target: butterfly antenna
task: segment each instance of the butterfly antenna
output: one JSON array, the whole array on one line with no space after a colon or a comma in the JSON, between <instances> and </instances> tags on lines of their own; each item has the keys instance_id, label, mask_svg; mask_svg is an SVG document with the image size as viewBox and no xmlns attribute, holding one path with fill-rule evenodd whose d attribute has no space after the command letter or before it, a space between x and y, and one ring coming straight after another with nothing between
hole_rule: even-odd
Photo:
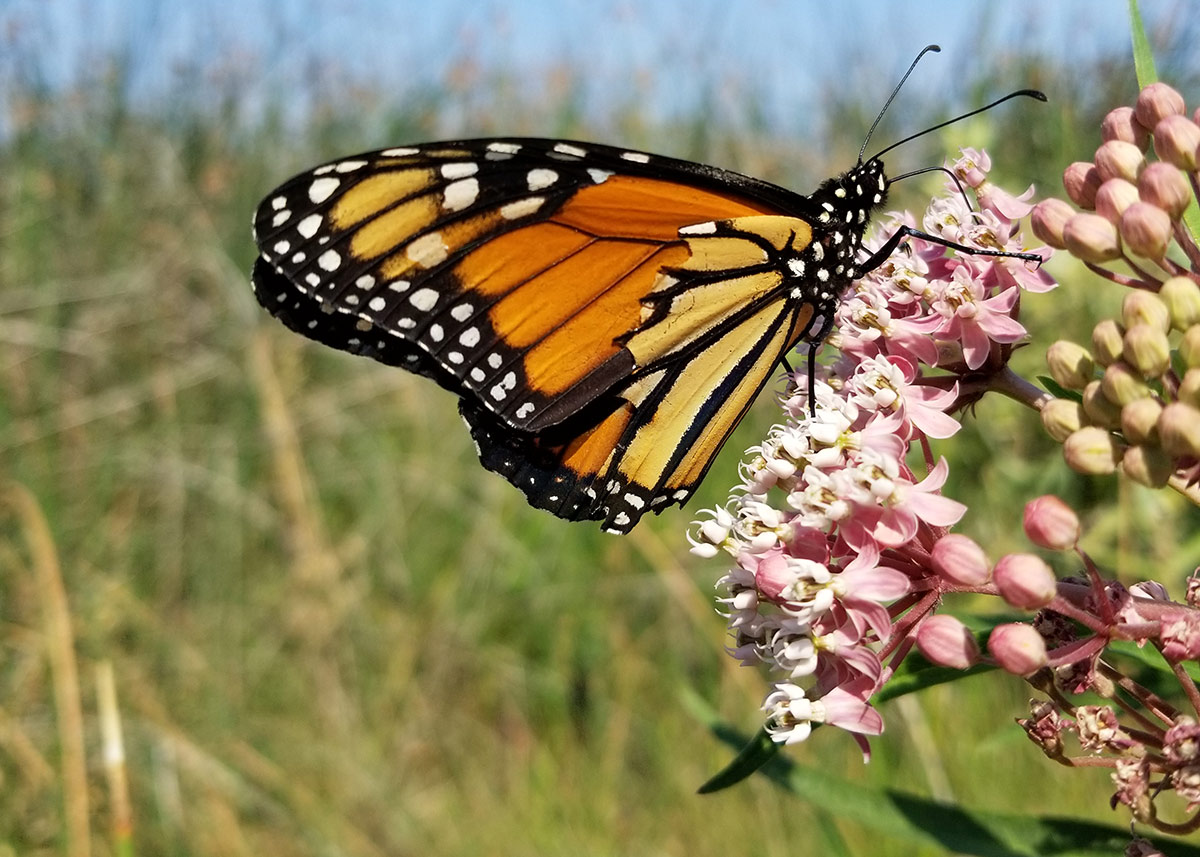
<instances>
[{"instance_id":1,"label":"butterfly antenna","mask_svg":"<svg viewBox=\"0 0 1200 857\"><path fill-rule=\"evenodd\" d=\"M858 161L861 165L867 147L874 132L888 109L922 57L931 52L940 52L940 46L931 43L921 50L890 95L871 126L861 147Z\"/></svg>"},{"instance_id":2,"label":"butterfly antenna","mask_svg":"<svg viewBox=\"0 0 1200 857\"><path fill-rule=\"evenodd\" d=\"M913 170L891 178L891 182L894 183L908 178L933 172L944 172L956 186L960 194L971 210L974 210L974 206L968 196L962 183L954 172L950 169L944 166L932 166Z\"/></svg>"},{"instance_id":3,"label":"butterfly antenna","mask_svg":"<svg viewBox=\"0 0 1200 857\"><path fill-rule=\"evenodd\" d=\"M888 146L873 156L872 160L880 158L885 154L899 146L925 135L993 108L1011 99L1019 97L1029 97L1044 102L1048 100L1044 93L1037 90L1023 89L1011 93L988 104L961 115L945 121L904 138Z\"/></svg>"}]
</instances>

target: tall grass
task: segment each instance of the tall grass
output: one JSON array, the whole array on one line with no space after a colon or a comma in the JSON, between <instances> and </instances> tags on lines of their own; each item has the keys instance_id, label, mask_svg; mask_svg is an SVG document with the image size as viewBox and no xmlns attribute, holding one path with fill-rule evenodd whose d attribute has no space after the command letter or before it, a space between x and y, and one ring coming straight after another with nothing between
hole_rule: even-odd
<instances>
[{"instance_id":1,"label":"tall grass","mask_svg":"<svg viewBox=\"0 0 1200 857\"><path fill-rule=\"evenodd\" d=\"M149 116L103 89L63 95L29 94L26 111L0 149L0 715L0 854L135 852L179 855L794 854L842 837L850 853L911 854L911 848L839 829L760 780L705 799L693 791L729 754L684 713L678 691L693 688L744 729L756 728L764 677L733 667L709 595L719 569L685 554L685 511L649 519L629 538L615 538L532 511L502 479L481 471L450 396L407 374L309 345L264 317L248 292L249 216L261 193L320 156L435 135L464 92L411 111L329 109L298 139L273 120L248 124L211 108ZM855 779L1016 811L1045 809L1107 817L1084 798L1098 783L1044 764L1011 723L1026 693L1019 683L975 680L887 710L889 728L868 768L846 740L821 732L794 757ZM1021 500L1054 489L1094 508L1095 538L1118 552L1131 576L1195 563L1194 516L1158 496L1098 487L1069 475L1029 414L988 400L979 422L951 447L961 479L947 490L979 510L965 525L996 553L1016 546ZM635 145L719 161L804 189L847 162L845 140L806 153L755 128L713 129L705 120L663 127L631 110L612 121ZM1095 145L1074 132L1099 120L1061 103L1038 117L1009 110L975 126L1010 176L1044 180ZM510 94L463 134L498 128L593 137L564 104L531 105ZM770 400L751 412L691 508L719 503L738 455L773 419ZM123 841L111 824L124 805L105 760L98 690L105 701L104 730L122 729L133 836ZM1085 318L1094 296L1068 290L1028 303L1029 326ZM356 137L360 120L391 140Z\"/></svg>"}]
</instances>

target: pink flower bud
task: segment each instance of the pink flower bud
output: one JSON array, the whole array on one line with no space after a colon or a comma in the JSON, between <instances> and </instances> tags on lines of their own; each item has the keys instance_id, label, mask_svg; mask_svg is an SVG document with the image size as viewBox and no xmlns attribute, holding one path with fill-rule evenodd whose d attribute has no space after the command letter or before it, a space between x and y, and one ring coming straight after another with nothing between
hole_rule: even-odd
<instances>
[{"instance_id":1,"label":"pink flower bud","mask_svg":"<svg viewBox=\"0 0 1200 857\"><path fill-rule=\"evenodd\" d=\"M1196 153L1200 145L1200 127L1185 116L1179 115L1166 117L1158 123L1154 130L1155 151L1162 160L1187 172L1194 171L1197 166Z\"/></svg>"},{"instance_id":2,"label":"pink flower bud","mask_svg":"<svg viewBox=\"0 0 1200 857\"><path fill-rule=\"evenodd\" d=\"M1081 209L1090 210L1094 208L1095 196L1102 182L1100 175L1094 164L1089 162L1074 162L1064 170L1063 181L1064 188L1070 200Z\"/></svg>"},{"instance_id":3,"label":"pink flower bud","mask_svg":"<svg viewBox=\"0 0 1200 857\"><path fill-rule=\"evenodd\" d=\"M1165 659L1172 662L1178 662L1200 658L1200 612L1182 607L1165 613L1161 616L1160 637L1162 644L1162 653Z\"/></svg>"},{"instance_id":4,"label":"pink flower bud","mask_svg":"<svg viewBox=\"0 0 1200 857\"><path fill-rule=\"evenodd\" d=\"M1114 473L1123 451L1113 436L1105 429L1095 426L1086 426L1068 436L1063 445L1064 457L1070 467L1077 472L1087 475L1105 475Z\"/></svg>"},{"instance_id":5,"label":"pink flower bud","mask_svg":"<svg viewBox=\"0 0 1200 857\"><path fill-rule=\"evenodd\" d=\"M1091 425L1106 428L1116 428L1120 423L1120 406L1108 397L1105 393L1102 381L1098 380L1089 383L1085 388L1082 394L1082 407Z\"/></svg>"},{"instance_id":6,"label":"pink flower bud","mask_svg":"<svg viewBox=\"0 0 1200 857\"><path fill-rule=\"evenodd\" d=\"M988 651L1002 669L1014 674L1024 676L1031 674L1047 664L1047 655L1044 640L1031 626L1021 623L1010 623L997 626L991 633L988 640Z\"/></svg>"},{"instance_id":7,"label":"pink flower bud","mask_svg":"<svg viewBox=\"0 0 1200 857\"><path fill-rule=\"evenodd\" d=\"M1170 344L1166 333L1147 323L1138 323L1127 329L1123 342L1123 354L1126 361L1146 379L1159 378L1169 368L1171 355Z\"/></svg>"},{"instance_id":8,"label":"pink flower bud","mask_svg":"<svg viewBox=\"0 0 1200 857\"><path fill-rule=\"evenodd\" d=\"M1081 390L1094 378L1095 362L1086 349L1076 343L1066 340L1058 340L1051 345L1047 352L1047 365L1054 380L1064 388L1074 390Z\"/></svg>"},{"instance_id":9,"label":"pink flower bud","mask_svg":"<svg viewBox=\"0 0 1200 857\"><path fill-rule=\"evenodd\" d=\"M1119 237L1115 225L1100 215L1088 213L1079 213L1072 217L1065 226L1063 233L1064 242L1069 252L1082 260L1098 264L1119 258L1121 254Z\"/></svg>"},{"instance_id":10,"label":"pink flower bud","mask_svg":"<svg viewBox=\"0 0 1200 857\"><path fill-rule=\"evenodd\" d=\"M1148 487L1157 488L1164 486L1169 480L1175 469L1173 460L1158 446L1135 445L1127 448L1122 456L1121 469L1124 474L1135 481Z\"/></svg>"},{"instance_id":11,"label":"pink flower bud","mask_svg":"<svg viewBox=\"0 0 1200 857\"><path fill-rule=\"evenodd\" d=\"M1169 728L1163 737L1163 754L1172 763L1177 765L1194 764L1200 762L1200 726L1194 718L1186 715L1181 715L1176 720L1174 725Z\"/></svg>"},{"instance_id":12,"label":"pink flower bud","mask_svg":"<svg viewBox=\"0 0 1200 857\"><path fill-rule=\"evenodd\" d=\"M1108 113L1101 124L1101 133L1103 141L1118 140L1137 145L1142 151L1146 151L1149 141L1149 131L1137 121L1133 108L1124 106L1116 108Z\"/></svg>"},{"instance_id":13,"label":"pink flower bud","mask_svg":"<svg viewBox=\"0 0 1200 857\"><path fill-rule=\"evenodd\" d=\"M1191 277L1179 276L1165 280L1157 295L1167 309L1171 327L1177 330L1183 331L1200 322L1200 286Z\"/></svg>"},{"instance_id":14,"label":"pink flower bud","mask_svg":"<svg viewBox=\"0 0 1200 857\"><path fill-rule=\"evenodd\" d=\"M942 577L954 583L970 586L977 586L987 582L989 570L989 564L982 548L974 541L965 535L957 534L950 534L936 541L931 553L931 559L934 570Z\"/></svg>"},{"instance_id":15,"label":"pink flower bud","mask_svg":"<svg viewBox=\"0 0 1200 857\"><path fill-rule=\"evenodd\" d=\"M1095 201L1095 212L1114 224L1118 224L1124 211L1132 204L1140 201L1137 186L1123 178L1112 178L1104 182L1097 191Z\"/></svg>"},{"instance_id":16,"label":"pink flower bud","mask_svg":"<svg viewBox=\"0 0 1200 857\"><path fill-rule=\"evenodd\" d=\"M921 654L933 664L959 669L965 669L979 662L980 656L978 646L972 633L956 618L943 614L935 614L927 618L921 625L917 633L916 644Z\"/></svg>"},{"instance_id":17,"label":"pink flower bud","mask_svg":"<svg viewBox=\"0 0 1200 857\"><path fill-rule=\"evenodd\" d=\"M996 564L993 570L993 580L1004 600L1011 605L1023 609L1036 609L1048 605L1057 594L1057 581L1052 570L1041 558L1033 554L1018 553L1005 555Z\"/></svg>"},{"instance_id":18,"label":"pink flower bud","mask_svg":"<svg viewBox=\"0 0 1200 857\"><path fill-rule=\"evenodd\" d=\"M1159 161L1147 165L1139 177L1137 186L1140 199L1165 211L1172 220L1178 220L1191 202L1192 194L1187 178L1178 168L1168 163Z\"/></svg>"},{"instance_id":19,"label":"pink flower bud","mask_svg":"<svg viewBox=\"0 0 1200 857\"><path fill-rule=\"evenodd\" d=\"M1126 440L1133 444L1157 443L1157 425L1162 409L1162 404L1152 396L1133 401L1121 410L1121 430Z\"/></svg>"},{"instance_id":20,"label":"pink flower bud","mask_svg":"<svg viewBox=\"0 0 1200 857\"><path fill-rule=\"evenodd\" d=\"M1085 415L1081 403L1066 399L1055 399L1046 403L1043 407L1040 414L1044 428L1053 439L1061 443L1074 432L1083 427Z\"/></svg>"},{"instance_id":21,"label":"pink flower bud","mask_svg":"<svg viewBox=\"0 0 1200 857\"><path fill-rule=\"evenodd\" d=\"M1063 240L1063 230L1067 222L1076 212L1069 204L1062 200L1051 198L1040 202L1032 209L1031 223L1034 234L1041 240L1055 249L1066 249Z\"/></svg>"},{"instance_id":22,"label":"pink flower bud","mask_svg":"<svg viewBox=\"0 0 1200 857\"><path fill-rule=\"evenodd\" d=\"M1193 324L1185 330L1177 351L1188 368L1200 366L1200 324Z\"/></svg>"},{"instance_id":23,"label":"pink flower bud","mask_svg":"<svg viewBox=\"0 0 1200 857\"><path fill-rule=\"evenodd\" d=\"M797 576L788 563L784 555L778 551L772 551L759 561L755 570L755 583L758 590L764 598L777 603L784 601L783 592L796 581Z\"/></svg>"},{"instance_id":24,"label":"pink flower bud","mask_svg":"<svg viewBox=\"0 0 1200 857\"><path fill-rule=\"evenodd\" d=\"M1190 405L1180 402L1173 402L1165 406L1159 420L1159 434L1163 449L1169 454L1177 458L1200 456L1200 410Z\"/></svg>"},{"instance_id":25,"label":"pink flower bud","mask_svg":"<svg viewBox=\"0 0 1200 857\"><path fill-rule=\"evenodd\" d=\"M1123 360L1115 363L1106 368L1101 382L1101 388L1105 398L1117 405L1123 407L1139 399L1152 395L1152 390L1143 379L1141 373L1128 363Z\"/></svg>"},{"instance_id":26,"label":"pink flower bud","mask_svg":"<svg viewBox=\"0 0 1200 857\"><path fill-rule=\"evenodd\" d=\"M1097 324L1093 329L1092 336L1092 353L1096 362L1103 366L1107 366L1119 359L1122 355L1124 330L1117 322L1111 319L1105 319Z\"/></svg>"},{"instance_id":27,"label":"pink flower bud","mask_svg":"<svg viewBox=\"0 0 1200 857\"><path fill-rule=\"evenodd\" d=\"M1024 510L1023 525L1027 537L1037 546L1052 550L1062 550L1073 548L1077 542L1081 533L1081 525L1074 511L1062 500L1052 495L1044 495L1027 503Z\"/></svg>"},{"instance_id":28,"label":"pink flower bud","mask_svg":"<svg viewBox=\"0 0 1200 857\"><path fill-rule=\"evenodd\" d=\"M1170 328L1170 313L1165 303L1155 294L1140 290L1131 290L1125 296L1122 302L1122 323L1126 329L1141 323L1149 324L1164 333L1168 332Z\"/></svg>"},{"instance_id":29,"label":"pink flower bud","mask_svg":"<svg viewBox=\"0 0 1200 857\"><path fill-rule=\"evenodd\" d=\"M1146 87L1139 93L1134 109L1135 118L1144 128L1153 129L1164 118L1171 115L1180 115L1184 113L1185 103L1181 94L1165 83L1157 82Z\"/></svg>"},{"instance_id":30,"label":"pink flower bud","mask_svg":"<svg viewBox=\"0 0 1200 857\"><path fill-rule=\"evenodd\" d=\"M1144 155L1135 144L1114 140L1102 144L1096 151L1094 161L1101 180L1106 181L1113 178L1122 178L1134 183L1145 163Z\"/></svg>"},{"instance_id":31,"label":"pink flower bud","mask_svg":"<svg viewBox=\"0 0 1200 857\"><path fill-rule=\"evenodd\" d=\"M1172 236L1172 222L1169 214L1162 209L1144 202L1137 201L1128 206L1120 218L1119 233L1124 245L1135 254L1153 260L1162 259Z\"/></svg>"},{"instance_id":32,"label":"pink flower bud","mask_svg":"<svg viewBox=\"0 0 1200 857\"><path fill-rule=\"evenodd\" d=\"M1200 409L1200 368L1189 368L1185 373L1176 391L1175 399Z\"/></svg>"}]
</instances>

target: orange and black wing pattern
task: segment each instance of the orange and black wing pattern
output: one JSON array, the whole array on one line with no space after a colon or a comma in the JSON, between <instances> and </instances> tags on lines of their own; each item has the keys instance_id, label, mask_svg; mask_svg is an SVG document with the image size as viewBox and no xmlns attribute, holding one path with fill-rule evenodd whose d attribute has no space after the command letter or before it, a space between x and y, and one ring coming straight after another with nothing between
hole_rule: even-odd
<instances>
[{"instance_id":1,"label":"orange and black wing pattern","mask_svg":"<svg viewBox=\"0 0 1200 857\"><path fill-rule=\"evenodd\" d=\"M781 357L798 342L823 337L841 289L851 280L867 217L887 191L881 165L870 161L805 196L741 175L693 163L593 144L535 139L494 139L437 143L377 151L336 161L301 174L269 194L256 212L254 227L260 254L252 276L258 300L290 328L322 343L423 374L456 394L484 465L519 486L533 505L572 520L598 520L610 531L627 532L645 512L686 501Z\"/></svg>"}]
</instances>

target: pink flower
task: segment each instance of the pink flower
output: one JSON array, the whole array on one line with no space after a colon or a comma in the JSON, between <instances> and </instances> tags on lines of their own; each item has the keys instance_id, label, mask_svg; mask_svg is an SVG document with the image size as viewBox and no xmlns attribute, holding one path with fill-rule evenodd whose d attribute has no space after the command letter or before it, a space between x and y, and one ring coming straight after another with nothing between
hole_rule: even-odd
<instances>
[{"instance_id":1,"label":"pink flower","mask_svg":"<svg viewBox=\"0 0 1200 857\"><path fill-rule=\"evenodd\" d=\"M937 493L946 480L949 469L944 457L920 483L914 483L902 477L893 477L869 463L861 469L870 474L870 493L876 501L874 505L857 504L838 532L854 550L864 550L872 542L882 547L897 547L905 544L915 537L920 521L938 527L947 527L957 522L967 510L965 505Z\"/></svg>"},{"instance_id":2,"label":"pink flower","mask_svg":"<svg viewBox=\"0 0 1200 857\"><path fill-rule=\"evenodd\" d=\"M966 364L971 369L978 369L987 359L992 341L1004 344L1015 342L1026 334L1025 328L1009 316L1019 299L1019 290L1011 288L992 297L987 297L982 283L971 276L972 270L965 263L954 270L951 280L931 306L931 316L913 325L940 339L960 342Z\"/></svg>"}]
</instances>

